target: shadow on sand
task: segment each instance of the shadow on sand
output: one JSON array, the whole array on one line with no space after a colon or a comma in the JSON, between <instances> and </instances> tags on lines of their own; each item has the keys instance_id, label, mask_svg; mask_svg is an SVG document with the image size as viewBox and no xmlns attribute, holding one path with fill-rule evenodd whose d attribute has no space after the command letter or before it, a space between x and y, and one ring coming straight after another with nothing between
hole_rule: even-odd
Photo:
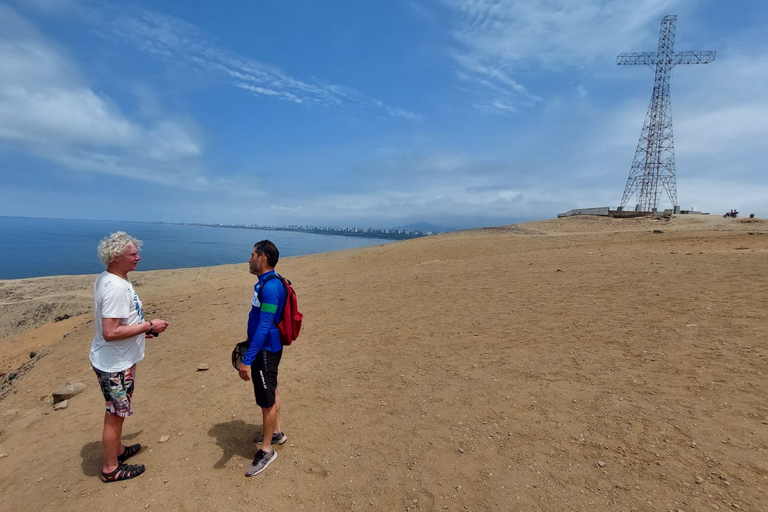
<instances>
[{"instance_id":1,"label":"shadow on sand","mask_svg":"<svg viewBox=\"0 0 768 512\"><path fill-rule=\"evenodd\" d=\"M256 450L253 440L256 435L260 433L259 428L251 424L246 423L242 420L235 420L227 422L215 424L208 432L210 436L215 438L217 443L223 452L221 458L212 466L216 469L224 469L234 455L239 455L246 459L252 458Z\"/></svg>"},{"instance_id":2,"label":"shadow on sand","mask_svg":"<svg viewBox=\"0 0 768 512\"><path fill-rule=\"evenodd\" d=\"M103 447L101 441L93 441L84 445L80 452L82 460L81 465L82 472L86 476L95 477L101 475ZM123 441L129 441L138 437L144 431L142 430L131 434L123 435ZM142 451L146 449L146 446L142 446Z\"/></svg>"}]
</instances>

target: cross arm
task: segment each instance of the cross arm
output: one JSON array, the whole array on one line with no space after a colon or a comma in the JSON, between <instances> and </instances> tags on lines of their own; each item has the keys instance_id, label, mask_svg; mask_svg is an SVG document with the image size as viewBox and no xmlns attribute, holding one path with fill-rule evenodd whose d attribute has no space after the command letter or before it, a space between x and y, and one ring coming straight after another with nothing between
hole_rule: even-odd
<instances>
[{"instance_id":1,"label":"cross arm","mask_svg":"<svg viewBox=\"0 0 768 512\"><path fill-rule=\"evenodd\" d=\"M677 53L674 56L673 64L706 64L715 60L716 52L714 51L686 51Z\"/></svg>"},{"instance_id":2,"label":"cross arm","mask_svg":"<svg viewBox=\"0 0 768 512\"><path fill-rule=\"evenodd\" d=\"M658 54L654 52L640 52L638 53L622 53L618 55L616 65L656 65Z\"/></svg>"},{"instance_id":3,"label":"cross arm","mask_svg":"<svg viewBox=\"0 0 768 512\"><path fill-rule=\"evenodd\" d=\"M667 63L671 65L684 64L706 64L715 60L716 52L712 51L687 51L674 53ZM655 66L659 60L659 54L655 52L637 52L633 53L622 53L617 56L617 65L646 65Z\"/></svg>"}]
</instances>

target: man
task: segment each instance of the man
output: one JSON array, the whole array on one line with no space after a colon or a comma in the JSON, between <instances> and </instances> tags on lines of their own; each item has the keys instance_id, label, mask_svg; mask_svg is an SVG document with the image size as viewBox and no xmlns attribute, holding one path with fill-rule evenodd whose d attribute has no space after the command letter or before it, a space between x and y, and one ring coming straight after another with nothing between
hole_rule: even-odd
<instances>
[{"instance_id":1,"label":"man","mask_svg":"<svg viewBox=\"0 0 768 512\"><path fill-rule=\"evenodd\" d=\"M261 407L263 424L262 435L255 440L259 447L245 475L249 477L260 473L278 456L271 443L283 444L287 439L280 427L280 399L278 389L278 368L282 354L282 344L275 320L281 318L285 302L284 285L274 270L279 258L279 251L271 241L265 240L255 243L249 262L250 273L258 276L258 281L255 285L248 322L247 336L250 344L247 352L238 368L240 378L245 381L252 379L257 406Z\"/></svg>"},{"instance_id":2,"label":"man","mask_svg":"<svg viewBox=\"0 0 768 512\"><path fill-rule=\"evenodd\" d=\"M114 482L133 478L145 472L145 466L124 464L125 460L139 453L141 445L122 446L121 438L124 419L132 414L131 405L134 383L136 364L144 358L145 338L152 338L165 330L170 323L162 319L144 320L142 304L127 276L129 272L135 270L140 259L139 248L142 242L119 230L100 242L97 253L107 269L97 277L94 285L95 335L93 339L89 357L99 382L106 404L102 437L104 450L101 478L102 482Z\"/></svg>"}]
</instances>

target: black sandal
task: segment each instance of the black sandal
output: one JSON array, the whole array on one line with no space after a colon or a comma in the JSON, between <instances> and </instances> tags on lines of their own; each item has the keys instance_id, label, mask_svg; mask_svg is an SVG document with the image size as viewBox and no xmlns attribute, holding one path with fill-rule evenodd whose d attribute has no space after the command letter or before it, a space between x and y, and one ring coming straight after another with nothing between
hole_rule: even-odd
<instances>
[{"instance_id":1,"label":"black sandal","mask_svg":"<svg viewBox=\"0 0 768 512\"><path fill-rule=\"evenodd\" d=\"M140 443L128 446L124 446L124 450L123 454L117 456L117 460L119 464L121 464L131 457L139 453L142 447Z\"/></svg>"},{"instance_id":2,"label":"black sandal","mask_svg":"<svg viewBox=\"0 0 768 512\"><path fill-rule=\"evenodd\" d=\"M104 473L102 470L101 476L101 480L106 483L127 480L134 478L140 475L145 471L145 467L143 464L139 465L133 465L119 464L115 470L109 473Z\"/></svg>"}]
</instances>

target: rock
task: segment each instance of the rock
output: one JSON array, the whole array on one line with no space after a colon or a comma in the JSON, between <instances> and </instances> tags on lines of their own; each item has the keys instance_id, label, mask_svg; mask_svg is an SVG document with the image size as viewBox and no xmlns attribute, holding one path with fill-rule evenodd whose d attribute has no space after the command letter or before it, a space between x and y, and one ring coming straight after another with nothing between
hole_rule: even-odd
<instances>
[{"instance_id":1,"label":"rock","mask_svg":"<svg viewBox=\"0 0 768 512\"><path fill-rule=\"evenodd\" d=\"M1 454L0 455L0 459L2 459L8 457L8 454L7 453L3 453Z\"/></svg>"},{"instance_id":2,"label":"rock","mask_svg":"<svg viewBox=\"0 0 768 512\"><path fill-rule=\"evenodd\" d=\"M34 358L37 354L37 352L33 351L32 350L29 354L30 359Z\"/></svg>"},{"instance_id":3,"label":"rock","mask_svg":"<svg viewBox=\"0 0 768 512\"><path fill-rule=\"evenodd\" d=\"M54 391L52 395L54 404L62 401L67 400L79 394L85 389L86 385L80 382L76 382L62 387L55 391Z\"/></svg>"},{"instance_id":4,"label":"rock","mask_svg":"<svg viewBox=\"0 0 768 512\"><path fill-rule=\"evenodd\" d=\"M160 443L164 443L168 441L169 440L169 436L168 435L164 435L160 437L159 440Z\"/></svg>"},{"instance_id":5,"label":"rock","mask_svg":"<svg viewBox=\"0 0 768 512\"><path fill-rule=\"evenodd\" d=\"M17 377L17 373L15 372L10 372L8 375L8 380L10 381L16 378Z\"/></svg>"},{"instance_id":6,"label":"rock","mask_svg":"<svg viewBox=\"0 0 768 512\"><path fill-rule=\"evenodd\" d=\"M596 460L596 465L599 467L603 467L605 466L605 462L598 460L597 462Z\"/></svg>"},{"instance_id":7,"label":"rock","mask_svg":"<svg viewBox=\"0 0 768 512\"><path fill-rule=\"evenodd\" d=\"M205 371L209 370L209 365L204 363L200 363L197 368L197 371Z\"/></svg>"},{"instance_id":8,"label":"rock","mask_svg":"<svg viewBox=\"0 0 768 512\"><path fill-rule=\"evenodd\" d=\"M68 405L68 400L62 400L62 401L55 403L53 407L55 411L56 410L60 410L65 409Z\"/></svg>"}]
</instances>

